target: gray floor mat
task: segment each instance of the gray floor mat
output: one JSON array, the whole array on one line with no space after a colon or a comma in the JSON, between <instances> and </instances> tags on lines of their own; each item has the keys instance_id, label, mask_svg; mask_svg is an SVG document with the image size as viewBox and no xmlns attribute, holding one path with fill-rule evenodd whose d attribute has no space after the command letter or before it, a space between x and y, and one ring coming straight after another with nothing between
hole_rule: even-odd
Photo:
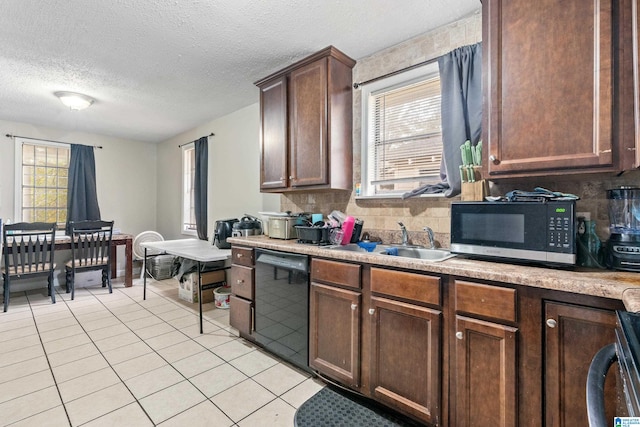
<instances>
[{"instance_id":1,"label":"gray floor mat","mask_svg":"<svg viewBox=\"0 0 640 427\"><path fill-rule=\"evenodd\" d=\"M366 404L365 401L348 395L348 392L337 391L330 387L325 387L300 406L295 415L295 427L354 427L363 426L370 427L407 427L420 425L400 418L394 414L388 413L372 404Z\"/></svg>"}]
</instances>

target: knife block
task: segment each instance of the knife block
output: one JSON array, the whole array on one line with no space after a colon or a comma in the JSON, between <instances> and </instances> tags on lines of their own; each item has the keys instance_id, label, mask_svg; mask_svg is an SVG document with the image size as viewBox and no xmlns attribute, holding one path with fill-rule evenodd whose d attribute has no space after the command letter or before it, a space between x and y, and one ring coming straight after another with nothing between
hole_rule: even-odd
<instances>
[{"instance_id":1,"label":"knife block","mask_svg":"<svg viewBox=\"0 0 640 427\"><path fill-rule=\"evenodd\" d=\"M461 201L483 201L488 194L488 185L487 181L481 178L481 167L475 165L472 170L474 174L475 182L461 182Z\"/></svg>"},{"instance_id":2,"label":"knife block","mask_svg":"<svg viewBox=\"0 0 640 427\"><path fill-rule=\"evenodd\" d=\"M488 193L487 188L487 182L484 180L480 180L475 182L465 182L461 183L461 201L483 201Z\"/></svg>"}]
</instances>

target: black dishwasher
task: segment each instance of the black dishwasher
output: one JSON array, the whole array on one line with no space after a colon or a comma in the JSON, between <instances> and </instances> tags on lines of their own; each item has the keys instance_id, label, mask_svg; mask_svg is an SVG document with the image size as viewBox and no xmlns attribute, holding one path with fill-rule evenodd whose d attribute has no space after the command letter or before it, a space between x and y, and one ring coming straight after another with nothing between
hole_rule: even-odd
<instances>
[{"instance_id":1,"label":"black dishwasher","mask_svg":"<svg viewBox=\"0 0 640 427\"><path fill-rule=\"evenodd\" d=\"M268 350L302 369L309 371L308 360L308 318L309 296L309 261L306 255L294 254L262 249L255 249L255 303L254 331L255 337L258 343Z\"/></svg>"}]
</instances>

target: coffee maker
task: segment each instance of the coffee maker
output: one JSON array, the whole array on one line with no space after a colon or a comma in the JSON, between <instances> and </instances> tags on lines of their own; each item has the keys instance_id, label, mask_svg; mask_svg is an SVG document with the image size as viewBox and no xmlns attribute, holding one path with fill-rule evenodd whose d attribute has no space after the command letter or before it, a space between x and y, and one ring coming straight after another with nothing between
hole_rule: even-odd
<instances>
[{"instance_id":1,"label":"coffee maker","mask_svg":"<svg viewBox=\"0 0 640 427\"><path fill-rule=\"evenodd\" d=\"M608 207L610 224L610 237L607 243L607 267L619 270L640 272L640 188L621 187L616 189L607 190Z\"/></svg>"}]
</instances>

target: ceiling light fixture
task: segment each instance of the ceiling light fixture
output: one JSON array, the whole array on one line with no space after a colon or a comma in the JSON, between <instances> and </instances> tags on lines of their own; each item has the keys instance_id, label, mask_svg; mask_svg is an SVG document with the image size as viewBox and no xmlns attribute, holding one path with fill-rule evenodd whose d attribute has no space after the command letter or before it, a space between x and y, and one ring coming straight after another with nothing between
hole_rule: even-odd
<instances>
[{"instance_id":1,"label":"ceiling light fixture","mask_svg":"<svg viewBox=\"0 0 640 427\"><path fill-rule=\"evenodd\" d=\"M91 105L96 100L86 95L78 93L64 91L60 91L53 94L59 98L61 102L72 110L81 110L85 109Z\"/></svg>"}]
</instances>

